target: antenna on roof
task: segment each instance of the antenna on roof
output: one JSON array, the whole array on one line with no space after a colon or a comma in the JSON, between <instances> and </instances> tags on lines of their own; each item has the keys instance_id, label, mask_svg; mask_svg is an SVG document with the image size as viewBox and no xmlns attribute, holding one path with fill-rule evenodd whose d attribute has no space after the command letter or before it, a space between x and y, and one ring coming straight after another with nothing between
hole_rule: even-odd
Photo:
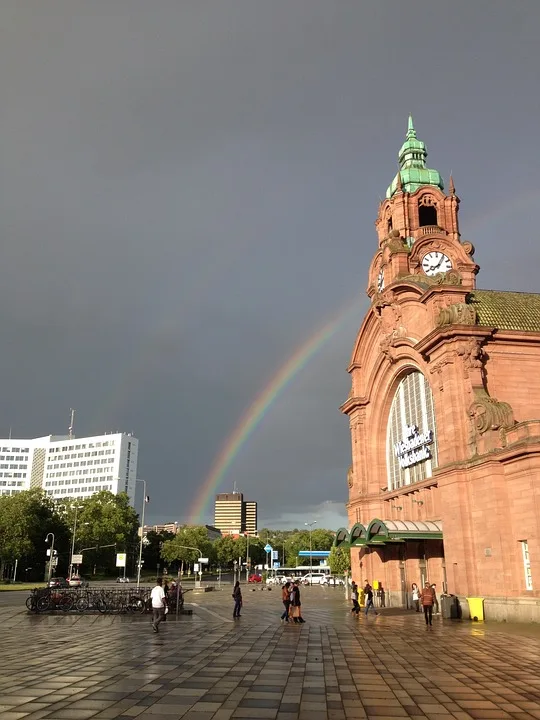
<instances>
[{"instance_id":1,"label":"antenna on roof","mask_svg":"<svg viewBox=\"0 0 540 720\"><path fill-rule=\"evenodd\" d=\"M74 421L75 411L74 409L70 409L70 413L71 413L70 417L69 436L69 440L73 439L73 435Z\"/></svg>"},{"instance_id":2,"label":"antenna on roof","mask_svg":"<svg viewBox=\"0 0 540 720\"><path fill-rule=\"evenodd\" d=\"M234 481L233 488L233 494L237 494L238 490L237 492L237 486L236 481Z\"/></svg>"},{"instance_id":3,"label":"antenna on roof","mask_svg":"<svg viewBox=\"0 0 540 720\"><path fill-rule=\"evenodd\" d=\"M11 441L12 437L12 428L10 425L9 434L9 438Z\"/></svg>"}]
</instances>

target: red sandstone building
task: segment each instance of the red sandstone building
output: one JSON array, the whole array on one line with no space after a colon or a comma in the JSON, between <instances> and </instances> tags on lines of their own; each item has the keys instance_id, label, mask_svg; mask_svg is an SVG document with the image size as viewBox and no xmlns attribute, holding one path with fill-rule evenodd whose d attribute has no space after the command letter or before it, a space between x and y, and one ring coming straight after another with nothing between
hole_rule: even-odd
<instances>
[{"instance_id":1,"label":"red sandstone building","mask_svg":"<svg viewBox=\"0 0 540 720\"><path fill-rule=\"evenodd\" d=\"M425 144L418 140L410 118L406 140L399 153L400 168L379 208L377 221L378 247L369 270L367 293L372 302L358 334L348 370L352 380L351 393L341 409L349 417L352 443L352 465L349 472L349 528L338 531L336 543L351 542L352 577L362 584L365 578L381 581L394 604L407 605L411 584L429 581L459 597L466 612L466 597L484 597L486 618L540 619L540 294L476 290L477 266L472 243L461 238L458 222L459 201L451 177L447 194L438 171L427 169Z\"/></svg>"}]
</instances>

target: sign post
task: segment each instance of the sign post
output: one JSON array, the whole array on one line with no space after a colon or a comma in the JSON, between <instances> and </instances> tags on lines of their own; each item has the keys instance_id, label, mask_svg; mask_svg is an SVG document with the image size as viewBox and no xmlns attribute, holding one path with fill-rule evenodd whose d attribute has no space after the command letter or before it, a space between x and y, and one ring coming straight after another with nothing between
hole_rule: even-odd
<instances>
[{"instance_id":1,"label":"sign post","mask_svg":"<svg viewBox=\"0 0 540 720\"><path fill-rule=\"evenodd\" d=\"M116 567L119 568L123 568L124 570L123 576L125 579L126 575L126 566L127 554L125 553L117 553L116 556Z\"/></svg>"},{"instance_id":2,"label":"sign post","mask_svg":"<svg viewBox=\"0 0 540 720\"><path fill-rule=\"evenodd\" d=\"M83 561L83 555L81 552L80 554L76 554L72 555L72 566L75 565L81 565Z\"/></svg>"},{"instance_id":3,"label":"sign post","mask_svg":"<svg viewBox=\"0 0 540 720\"><path fill-rule=\"evenodd\" d=\"M273 549L272 547L268 542L264 548L264 549L267 555L267 569L271 570L272 568L272 557Z\"/></svg>"}]
</instances>

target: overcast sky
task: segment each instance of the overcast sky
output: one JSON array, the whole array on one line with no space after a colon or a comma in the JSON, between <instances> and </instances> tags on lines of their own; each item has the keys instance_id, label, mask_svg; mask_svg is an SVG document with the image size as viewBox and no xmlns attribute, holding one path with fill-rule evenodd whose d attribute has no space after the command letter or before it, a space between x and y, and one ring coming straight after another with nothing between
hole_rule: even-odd
<instances>
[{"instance_id":1,"label":"overcast sky","mask_svg":"<svg viewBox=\"0 0 540 720\"><path fill-rule=\"evenodd\" d=\"M238 488L259 504L260 526L291 527L316 518L319 527L344 525L350 445L347 419L337 410L350 389L346 369L356 334L368 305L365 293L368 266L377 246L374 223L379 199L394 176L409 111L429 152L428 163L447 177L452 170L461 204L461 236L475 244L480 287L539 291L540 241L537 230L540 189L540 3L536 0L407 0L3 0L0 7L0 376L2 380L0 436L28 437L67 432L70 406L76 408L76 435L130 430L140 439L139 476L149 481L149 522L184 520L223 445L245 411L284 362L345 305L357 300L357 308L276 400L231 467L219 490Z\"/></svg>"}]
</instances>

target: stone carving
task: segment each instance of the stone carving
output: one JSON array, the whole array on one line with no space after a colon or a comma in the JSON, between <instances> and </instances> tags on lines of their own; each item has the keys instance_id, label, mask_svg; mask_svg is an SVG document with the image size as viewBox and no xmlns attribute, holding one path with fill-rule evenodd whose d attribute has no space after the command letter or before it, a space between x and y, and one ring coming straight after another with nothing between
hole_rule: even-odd
<instances>
[{"instance_id":1,"label":"stone carving","mask_svg":"<svg viewBox=\"0 0 540 720\"><path fill-rule=\"evenodd\" d=\"M447 355L443 358L435 363L429 366L429 372L432 374L438 373L439 388L440 392L444 390L444 383L442 374L442 370L445 366L454 362L452 356Z\"/></svg>"},{"instance_id":2,"label":"stone carving","mask_svg":"<svg viewBox=\"0 0 540 720\"><path fill-rule=\"evenodd\" d=\"M384 242L384 247L389 249L391 253L398 252L410 252L410 249L406 243L404 238L401 237L399 230L395 229L391 230Z\"/></svg>"},{"instance_id":3,"label":"stone carving","mask_svg":"<svg viewBox=\"0 0 540 720\"><path fill-rule=\"evenodd\" d=\"M452 285L461 285L462 279L459 273L451 269L448 273L442 273L437 275L432 278L434 282L431 284L441 285L445 284Z\"/></svg>"},{"instance_id":4,"label":"stone carving","mask_svg":"<svg viewBox=\"0 0 540 720\"><path fill-rule=\"evenodd\" d=\"M466 254L470 256L473 256L475 251L474 245L470 242L467 241L462 244L463 249Z\"/></svg>"},{"instance_id":5,"label":"stone carving","mask_svg":"<svg viewBox=\"0 0 540 720\"><path fill-rule=\"evenodd\" d=\"M475 435L481 435L490 429L495 430L511 427L514 423L513 411L510 404L493 399L484 388L475 388L474 393L475 399L469 409L469 415Z\"/></svg>"},{"instance_id":6,"label":"stone carving","mask_svg":"<svg viewBox=\"0 0 540 720\"><path fill-rule=\"evenodd\" d=\"M468 325L476 325L477 315L475 308L473 306L466 303L456 303L440 310L436 323L439 326L455 324Z\"/></svg>"},{"instance_id":7,"label":"stone carving","mask_svg":"<svg viewBox=\"0 0 540 720\"><path fill-rule=\"evenodd\" d=\"M354 481L353 474L353 469L352 465L351 465L348 470L347 477L348 487L352 489Z\"/></svg>"},{"instance_id":8,"label":"stone carving","mask_svg":"<svg viewBox=\"0 0 540 720\"><path fill-rule=\"evenodd\" d=\"M469 371L476 369L483 369L483 352L480 341L475 338L470 338L456 350L458 356L462 357L465 370L465 374L467 377Z\"/></svg>"}]
</instances>

